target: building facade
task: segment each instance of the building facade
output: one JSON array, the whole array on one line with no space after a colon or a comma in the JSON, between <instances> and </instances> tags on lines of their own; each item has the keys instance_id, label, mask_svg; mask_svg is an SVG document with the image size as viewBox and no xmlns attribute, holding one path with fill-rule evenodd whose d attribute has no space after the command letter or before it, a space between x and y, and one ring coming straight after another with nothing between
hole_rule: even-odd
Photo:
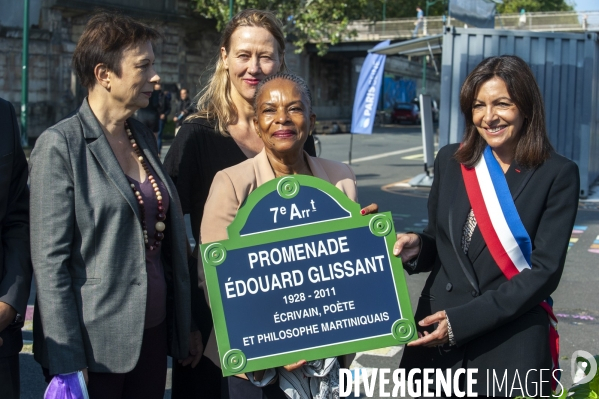
<instances>
[{"instance_id":1,"label":"building facade","mask_svg":"<svg viewBox=\"0 0 599 399\"><path fill-rule=\"evenodd\" d=\"M205 19L193 10L191 0L30 0L28 131L31 144L47 128L77 109L86 94L71 68L72 53L90 15L97 9L117 10L145 22L159 30L164 37L155 44L156 69L160 76L163 88L175 92L182 87L187 88L192 96L196 95L206 83L215 57L219 55L218 44L220 35L214 21ZM367 51L377 43L372 42L356 43L334 45L324 57L317 56L315 46L309 45L298 55L291 43L285 54L290 70L306 79L313 93L314 110L319 120L350 120L360 68ZM13 103L16 110L20 113L22 64L23 6L22 1L0 0L2 4L0 16L0 96ZM421 64L388 56L386 66L386 80L412 79L417 88L421 87ZM426 85L437 99L439 78L430 67ZM387 92L385 104L398 101Z\"/></svg>"},{"instance_id":2,"label":"building facade","mask_svg":"<svg viewBox=\"0 0 599 399\"><path fill-rule=\"evenodd\" d=\"M28 135L33 140L45 129L74 111L86 95L71 67L72 55L78 40L91 13L98 9L117 10L143 21L158 29L163 35L163 39L155 43L156 69L160 76L164 88L174 91L179 87L187 87L192 94L200 90L202 78L206 79L212 56L217 54L219 35L213 22L193 13L189 0L162 0L158 1L136 0L31 0L29 46L29 92ZM19 113L21 100L23 2L2 0L2 3L9 3L0 17L0 96L11 102Z\"/></svg>"}]
</instances>

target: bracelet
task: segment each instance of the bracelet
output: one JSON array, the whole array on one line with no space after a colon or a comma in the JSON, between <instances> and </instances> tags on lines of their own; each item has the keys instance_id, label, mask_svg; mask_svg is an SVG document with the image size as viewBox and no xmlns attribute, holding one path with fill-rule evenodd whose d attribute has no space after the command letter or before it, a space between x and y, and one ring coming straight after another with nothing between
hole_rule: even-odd
<instances>
[{"instance_id":1,"label":"bracelet","mask_svg":"<svg viewBox=\"0 0 599 399\"><path fill-rule=\"evenodd\" d=\"M447 315L446 314L446 318L448 330L449 345L451 346L455 346L456 345L456 341L454 336L452 328Z\"/></svg>"},{"instance_id":2,"label":"bracelet","mask_svg":"<svg viewBox=\"0 0 599 399\"><path fill-rule=\"evenodd\" d=\"M12 325L14 325L22 323L24 320L23 316L18 313L17 313L15 317L15 318L11 324Z\"/></svg>"}]
</instances>

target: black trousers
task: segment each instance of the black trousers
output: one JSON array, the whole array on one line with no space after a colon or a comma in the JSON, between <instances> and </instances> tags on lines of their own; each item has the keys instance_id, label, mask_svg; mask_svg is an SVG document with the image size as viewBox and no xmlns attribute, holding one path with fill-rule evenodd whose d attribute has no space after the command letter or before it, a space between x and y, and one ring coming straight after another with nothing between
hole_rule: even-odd
<instances>
[{"instance_id":1,"label":"black trousers","mask_svg":"<svg viewBox=\"0 0 599 399\"><path fill-rule=\"evenodd\" d=\"M20 381L19 358L19 354L15 354L7 357L0 358L0 398L5 399L20 399Z\"/></svg>"},{"instance_id":2,"label":"black trousers","mask_svg":"<svg viewBox=\"0 0 599 399\"><path fill-rule=\"evenodd\" d=\"M202 357L195 369L190 366L181 366L176 359L173 359L172 372L172 387L171 389L172 399L224 399L228 398L227 379L222 376L221 369L206 357Z\"/></svg>"},{"instance_id":3,"label":"black trousers","mask_svg":"<svg viewBox=\"0 0 599 399\"><path fill-rule=\"evenodd\" d=\"M288 399L284 391L279 388L278 382L268 385L262 388L254 386L250 381L236 377L228 377L229 383L229 395L230 399Z\"/></svg>"}]
</instances>

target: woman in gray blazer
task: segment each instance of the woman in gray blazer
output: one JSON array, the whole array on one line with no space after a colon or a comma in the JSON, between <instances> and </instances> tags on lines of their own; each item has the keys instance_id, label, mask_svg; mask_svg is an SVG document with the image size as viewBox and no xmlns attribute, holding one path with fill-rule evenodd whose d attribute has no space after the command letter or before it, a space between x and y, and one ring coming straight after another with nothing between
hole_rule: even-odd
<instances>
[{"instance_id":1,"label":"woman in gray blazer","mask_svg":"<svg viewBox=\"0 0 599 399\"><path fill-rule=\"evenodd\" d=\"M178 359L187 358L190 335L190 299L187 263L188 249L183 218L176 190L160 162L154 136L143 125L131 117L136 110L147 106L153 87L160 79L153 67L154 57L151 41L159 36L155 30L128 17L116 14L98 13L90 19L73 54L73 66L81 82L89 91L89 95L75 113L47 130L39 137L30 159L31 189L31 248L38 295L34 325L35 336L34 345L35 358L45 368L46 376L83 371L91 398L162 398L165 386L167 353Z\"/></svg>"}]
</instances>

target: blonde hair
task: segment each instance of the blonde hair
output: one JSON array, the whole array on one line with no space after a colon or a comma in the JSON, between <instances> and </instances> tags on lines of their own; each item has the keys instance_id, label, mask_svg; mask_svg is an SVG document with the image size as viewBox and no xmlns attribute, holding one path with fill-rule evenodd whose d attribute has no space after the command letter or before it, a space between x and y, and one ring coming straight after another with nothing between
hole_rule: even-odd
<instances>
[{"instance_id":1,"label":"blonde hair","mask_svg":"<svg viewBox=\"0 0 599 399\"><path fill-rule=\"evenodd\" d=\"M230 95L231 84L227 68L226 70L220 51L214 66L212 75L206 87L201 91L197 107L198 111L193 116L207 119L215 122L216 127L222 135L229 136L226 127L237 119L238 111ZM286 72L287 68L284 57L285 47L285 38L282 24L272 12L253 9L247 9L236 14L226 26L221 36L219 49L224 47L228 54L230 50L231 35L238 27L258 27L266 29L275 39L278 44L278 51L282 66L275 72Z\"/></svg>"}]
</instances>

